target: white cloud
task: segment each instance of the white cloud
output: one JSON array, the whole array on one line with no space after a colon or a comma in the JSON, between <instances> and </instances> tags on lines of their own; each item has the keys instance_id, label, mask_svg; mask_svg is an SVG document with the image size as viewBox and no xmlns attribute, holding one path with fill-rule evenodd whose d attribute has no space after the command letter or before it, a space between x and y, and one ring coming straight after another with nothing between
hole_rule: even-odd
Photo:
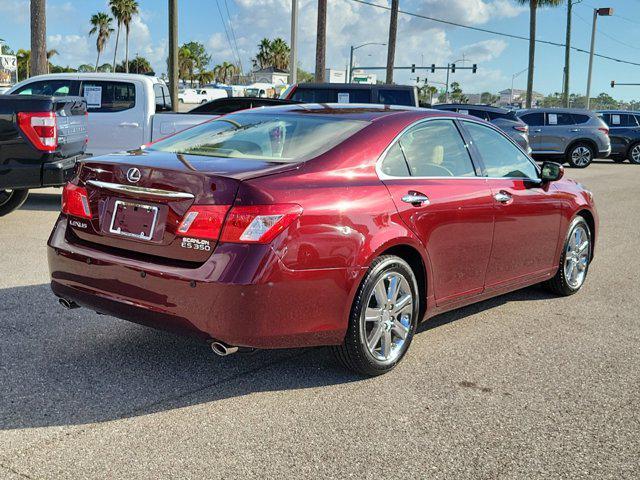
<instances>
[{"instance_id":1,"label":"white cloud","mask_svg":"<svg viewBox=\"0 0 640 480\"><path fill-rule=\"evenodd\" d=\"M96 60L97 52L95 49L94 43L90 44L87 36L70 34L70 35L55 34L47 36L47 50L54 49L58 51L58 55L50 60L57 65L76 67L81 64L87 64L94 65Z\"/></svg>"},{"instance_id":2,"label":"white cloud","mask_svg":"<svg viewBox=\"0 0 640 480\"><path fill-rule=\"evenodd\" d=\"M464 46L460 50L471 62L475 63L491 61L500 56L507 47L508 46L506 42L502 40L493 39L491 40L487 40Z\"/></svg>"},{"instance_id":3,"label":"white cloud","mask_svg":"<svg viewBox=\"0 0 640 480\"><path fill-rule=\"evenodd\" d=\"M3 20L8 19L15 23L21 23L29 20L30 16L29 0L2 0L0 3L0 16Z\"/></svg>"}]
</instances>

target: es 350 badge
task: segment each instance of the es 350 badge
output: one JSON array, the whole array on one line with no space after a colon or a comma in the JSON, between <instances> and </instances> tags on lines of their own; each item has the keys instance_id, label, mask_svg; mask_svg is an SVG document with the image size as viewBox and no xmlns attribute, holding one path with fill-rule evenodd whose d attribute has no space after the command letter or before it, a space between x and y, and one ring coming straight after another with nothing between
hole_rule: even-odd
<instances>
[{"instance_id":1,"label":"es 350 badge","mask_svg":"<svg viewBox=\"0 0 640 480\"><path fill-rule=\"evenodd\" d=\"M186 237L182 239L181 247L183 248L204 251L210 251L211 247L210 242L207 240L198 239Z\"/></svg>"}]
</instances>

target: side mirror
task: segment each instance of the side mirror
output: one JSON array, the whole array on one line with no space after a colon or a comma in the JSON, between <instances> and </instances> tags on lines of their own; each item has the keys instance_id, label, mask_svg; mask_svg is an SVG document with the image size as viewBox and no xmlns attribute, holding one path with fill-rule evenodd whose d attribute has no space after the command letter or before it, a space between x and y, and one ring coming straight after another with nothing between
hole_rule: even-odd
<instances>
[{"instance_id":1,"label":"side mirror","mask_svg":"<svg viewBox=\"0 0 640 480\"><path fill-rule=\"evenodd\" d=\"M560 180L564 175L564 167L558 163L545 161L542 165L541 174L541 180L544 182L548 182Z\"/></svg>"}]
</instances>

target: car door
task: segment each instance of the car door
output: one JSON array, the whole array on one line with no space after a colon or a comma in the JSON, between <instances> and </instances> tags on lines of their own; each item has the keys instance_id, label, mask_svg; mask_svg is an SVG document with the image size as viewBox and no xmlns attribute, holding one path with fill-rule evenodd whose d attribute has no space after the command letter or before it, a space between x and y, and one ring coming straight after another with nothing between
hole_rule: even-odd
<instances>
[{"instance_id":1,"label":"car door","mask_svg":"<svg viewBox=\"0 0 640 480\"><path fill-rule=\"evenodd\" d=\"M432 119L419 122L404 133L391 145L379 167L380 176L387 187L404 222L420 239L427 250L432 272L432 285L437 304L442 305L483 291L485 273L491 250L493 227L494 206L487 180L480 177L472 161L470 153L460 133L456 122L450 119Z\"/></svg>"},{"instance_id":2,"label":"car door","mask_svg":"<svg viewBox=\"0 0 640 480\"><path fill-rule=\"evenodd\" d=\"M547 147L544 143L543 130L544 129L545 117L544 113L540 112L534 112L525 114L520 117L529 127L529 141L533 152L535 153L544 151Z\"/></svg>"},{"instance_id":3,"label":"car door","mask_svg":"<svg viewBox=\"0 0 640 480\"><path fill-rule=\"evenodd\" d=\"M560 153L564 153L567 148L572 141L580 136L581 128L577 126L571 113L557 112L547 112L545 126L542 128L541 141L545 146L545 150L549 152Z\"/></svg>"},{"instance_id":4,"label":"car door","mask_svg":"<svg viewBox=\"0 0 640 480\"><path fill-rule=\"evenodd\" d=\"M538 167L507 137L495 128L474 122L463 121L462 123L471 140L472 146L481 158L485 174L494 200L495 218L492 250L486 276L486 289L498 288L505 285L523 282L532 277L546 273L555 267L555 259L558 246L561 220L561 200L552 185L540 183Z\"/></svg>"},{"instance_id":5,"label":"car door","mask_svg":"<svg viewBox=\"0 0 640 480\"><path fill-rule=\"evenodd\" d=\"M625 154L632 139L635 139L634 130L638 128L638 125L634 116L629 114L613 113L605 115L604 119L610 129L609 134L612 148L612 152Z\"/></svg>"},{"instance_id":6,"label":"car door","mask_svg":"<svg viewBox=\"0 0 640 480\"><path fill-rule=\"evenodd\" d=\"M122 151L136 149L145 143L145 133L147 109L143 88L141 82L125 81L86 80L82 82L81 93L87 100L89 141L86 152L96 155L100 155L117 151Z\"/></svg>"}]
</instances>

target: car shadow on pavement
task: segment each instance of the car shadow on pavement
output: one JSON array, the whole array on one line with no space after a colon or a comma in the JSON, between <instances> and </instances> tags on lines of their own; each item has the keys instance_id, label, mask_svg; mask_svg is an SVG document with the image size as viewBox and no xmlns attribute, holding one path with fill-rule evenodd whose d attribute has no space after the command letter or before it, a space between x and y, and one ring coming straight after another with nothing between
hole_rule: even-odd
<instances>
[{"instance_id":1,"label":"car shadow on pavement","mask_svg":"<svg viewBox=\"0 0 640 480\"><path fill-rule=\"evenodd\" d=\"M61 207L61 195L62 189L59 193L46 193L30 192L29 196L24 204L21 208L22 210L41 211L59 211Z\"/></svg>"},{"instance_id":2,"label":"car shadow on pavement","mask_svg":"<svg viewBox=\"0 0 640 480\"><path fill-rule=\"evenodd\" d=\"M345 370L335 362L328 348L268 351L217 358L202 341L173 335L81 309L68 311L58 305L47 284L0 289L0 426L0 430L53 426L79 425L137 416L246 395L256 392L302 389L367 380ZM420 331L428 330L509 301L549 298L539 290L528 289L435 317L421 327Z\"/></svg>"}]
</instances>

